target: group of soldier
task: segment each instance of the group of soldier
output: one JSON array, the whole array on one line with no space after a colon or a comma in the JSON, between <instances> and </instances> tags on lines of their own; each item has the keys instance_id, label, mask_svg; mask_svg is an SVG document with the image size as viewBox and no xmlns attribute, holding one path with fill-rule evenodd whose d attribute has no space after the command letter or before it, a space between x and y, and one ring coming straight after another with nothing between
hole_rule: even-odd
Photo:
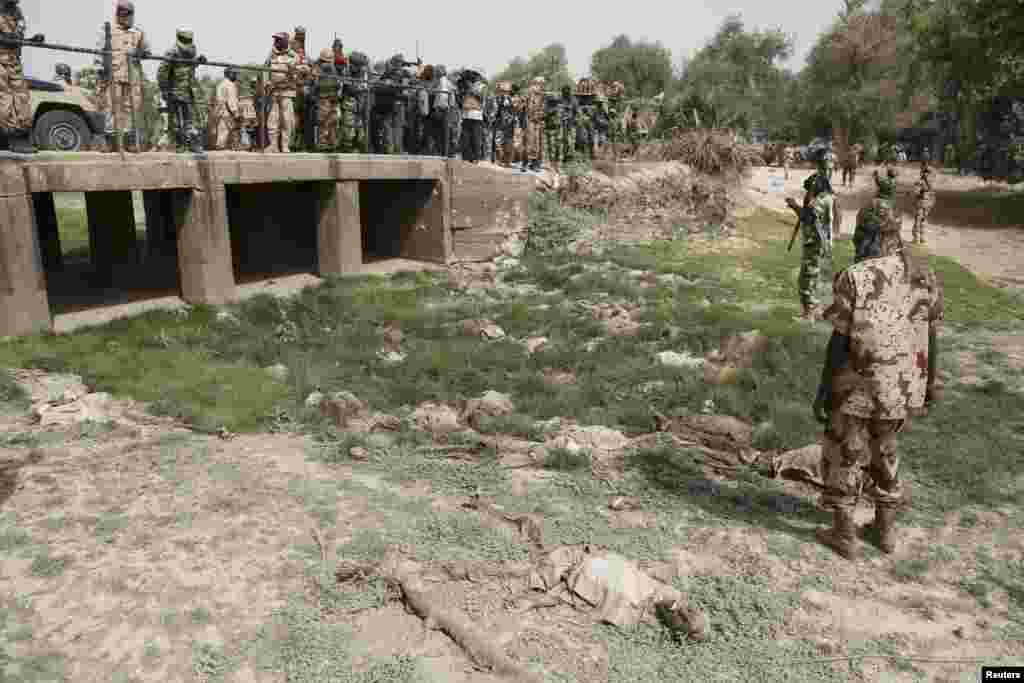
<instances>
[{"instance_id":1,"label":"group of soldier","mask_svg":"<svg viewBox=\"0 0 1024 683\"><path fill-rule=\"evenodd\" d=\"M631 128L620 117L623 83L600 83L586 77L554 94L544 92L545 79L533 78L525 94L509 81L499 81L490 93L482 69L468 68L449 75L444 65L408 61L399 53L388 59L382 73L374 72L364 52L346 53L341 39L312 56L307 54L306 29L297 26L292 33L274 33L269 56L253 84L253 98L242 97L240 67L227 67L210 103L198 102L196 67L208 61L197 51L193 31L177 29L174 46L162 56L157 75L159 93L154 103L162 117L156 149L199 152L205 148L289 153L297 144L305 151L435 155L477 162L485 158L524 171L540 171L544 161L554 168L580 157L593 159L606 145L630 138ZM131 0L117 0L113 23L105 25L95 63L98 75L94 100L98 109L106 115L106 134L100 146L107 151L140 150L144 107L142 60L153 58L148 38L135 21L135 6ZM21 69L21 44L0 45L0 136L14 152L34 152L28 88ZM24 42L25 23L17 0L0 0L0 32ZM207 137L201 139L198 107L207 107ZM70 81L70 68L63 64L57 78ZM43 43L42 34L29 40Z\"/></svg>"}]
</instances>

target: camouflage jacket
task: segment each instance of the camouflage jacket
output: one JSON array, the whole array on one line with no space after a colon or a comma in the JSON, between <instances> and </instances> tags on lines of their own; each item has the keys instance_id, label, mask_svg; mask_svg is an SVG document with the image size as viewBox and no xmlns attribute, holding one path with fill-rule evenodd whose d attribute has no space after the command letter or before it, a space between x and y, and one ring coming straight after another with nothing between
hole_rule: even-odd
<instances>
[{"instance_id":1,"label":"camouflage jacket","mask_svg":"<svg viewBox=\"0 0 1024 683\"><path fill-rule=\"evenodd\" d=\"M527 96L526 107L526 112L528 121L535 124L543 122L545 117L544 94L542 90L531 86Z\"/></svg>"},{"instance_id":2,"label":"camouflage jacket","mask_svg":"<svg viewBox=\"0 0 1024 683\"><path fill-rule=\"evenodd\" d=\"M889 200L876 197L871 204L860 209L857 214L856 225L856 229L865 229L873 231L881 231L882 226L887 223L899 220L893 209L891 201Z\"/></svg>"},{"instance_id":3,"label":"camouflage jacket","mask_svg":"<svg viewBox=\"0 0 1024 683\"><path fill-rule=\"evenodd\" d=\"M841 381L836 382L834 403L842 413L868 419L900 420L923 406L928 376L928 336L930 327L940 324L944 317L944 303L941 285L929 266L896 254L857 262L836 275L833 287L835 299L824 315L837 332L851 338L850 366L840 371Z\"/></svg>"},{"instance_id":4,"label":"camouflage jacket","mask_svg":"<svg viewBox=\"0 0 1024 683\"><path fill-rule=\"evenodd\" d=\"M920 177L915 186L916 196L919 199L926 200L934 197L934 193L930 181Z\"/></svg>"},{"instance_id":5,"label":"camouflage jacket","mask_svg":"<svg viewBox=\"0 0 1024 683\"><path fill-rule=\"evenodd\" d=\"M832 215L834 204L833 194L823 193L817 196L805 210L805 214L801 215L802 231L804 244L810 246L821 246L828 254L831 249L831 237Z\"/></svg>"},{"instance_id":6,"label":"camouflage jacket","mask_svg":"<svg viewBox=\"0 0 1024 683\"><path fill-rule=\"evenodd\" d=\"M10 6L4 5L4 9L0 13L0 33L9 34L23 40L26 29L26 23L22 12L19 6ZM17 63L20 58L21 48L0 45L0 65L12 65Z\"/></svg>"},{"instance_id":7,"label":"camouflage jacket","mask_svg":"<svg viewBox=\"0 0 1024 683\"><path fill-rule=\"evenodd\" d=\"M168 93L181 100L189 101L194 100L194 90L196 83L195 64L190 64L162 62L157 73L157 79L161 92ZM166 58L182 58L176 49L172 48L165 53Z\"/></svg>"}]
</instances>

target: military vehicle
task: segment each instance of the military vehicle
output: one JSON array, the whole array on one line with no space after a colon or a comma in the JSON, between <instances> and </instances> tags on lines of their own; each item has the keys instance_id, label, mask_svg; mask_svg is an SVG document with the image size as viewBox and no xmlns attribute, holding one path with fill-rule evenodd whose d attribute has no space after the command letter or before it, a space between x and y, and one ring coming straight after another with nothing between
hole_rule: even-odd
<instances>
[{"instance_id":1,"label":"military vehicle","mask_svg":"<svg viewBox=\"0 0 1024 683\"><path fill-rule=\"evenodd\" d=\"M75 152L88 149L94 136L102 136L105 128L105 115L98 111L93 98L78 86L66 85L56 82L27 78L30 89L34 141L38 148L65 152Z\"/></svg>"}]
</instances>

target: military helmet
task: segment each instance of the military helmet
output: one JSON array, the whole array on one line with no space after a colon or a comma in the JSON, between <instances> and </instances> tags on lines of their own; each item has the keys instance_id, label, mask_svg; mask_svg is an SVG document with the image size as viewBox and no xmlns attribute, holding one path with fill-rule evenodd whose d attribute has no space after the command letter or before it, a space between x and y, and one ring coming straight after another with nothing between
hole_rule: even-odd
<instances>
[{"instance_id":1,"label":"military helmet","mask_svg":"<svg viewBox=\"0 0 1024 683\"><path fill-rule=\"evenodd\" d=\"M135 10L133 2L129 0L118 0L115 10L115 14L118 16L128 16L133 15Z\"/></svg>"},{"instance_id":2,"label":"military helmet","mask_svg":"<svg viewBox=\"0 0 1024 683\"><path fill-rule=\"evenodd\" d=\"M333 62L334 58L334 52L332 48L323 48L319 54L319 59L324 62Z\"/></svg>"},{"instance_id":3,"label":"military helmet","mask_svg":"<svg viewBox=\"0 0 1024 683\"><path fill-rule=\"evenodd\" d=\"M620 81L614 81L609 86L609 97L622 97L625 93L625 88L624 84Z\"/></svg>"},{"instance_id":4,"label":"military helmet","mask_svg":"<svg viewBox=\"0 0 1024 683\"><path fill-rule=\"evenodd\" d=\"M296 26L293 32L296 35L305 35L306 31L305 27L301 26Z\"/></svg>"},{"instance_id":5,"label":"military helmet","mask_svg":"<svg viewBox=\"0 0 1024 683\"><path fill-rule=\"evenodd\" d=\"M531 85L535 85L544 86L546 83L546 79L542 76L536 76L531 81Z\"/></svg>"},{"instance_id":6,"label":"military helmet","mask_svg":"<svg viewBox=\"0 0 1024 683\"><path fill-rule=\"evenodd\" d=\"M187 50L193 48L193 40L194 36L192 30L178 29L176 32L176 40L178 48Z\"/></svg>"},{"instance_id":7,"label":"military helmet","mask_svg":"<svg viewBox=\"0 0 1024 683\"><path fill-rule=\"evenodd\" d=\"M589 78L582 78L577 81L576 88L576 94L580 96L588 96L596 94L595 82Z\"/></svg>"},{"instance_id":8,"label":"military helmet","mask_svg":"<svg viewBox=\"0 0 1024 683\"><path fill-rule=\"evenodd\" d=\"M495 89L497 93L508 94L512 92L512 85L511 81L498 81L495 85Z\"/></svg>"},{"instance_id":9,"label":"military helmet","mask_svg":"<svg viewBox=\"0 0 1024 683\"><path fill-rule=\"evenodd\" d=\"M59 63L55 65L55 72L58 77L65 77L69 80L71 77L71 69L69 65L64 63Z\"/></svg>"},{"instance_id":10,"label":"military helmet","mask_svg":"<svg viewBox=\"0 0 1024 683\"><path fill-rule=\"evenodd\" d=\"M564 85L560 90L562 96L565 97L572 95L572 87L568 85Z\"/></svg>"},{"instance_id":11,"label":"military helmet","mask_svg":"<svg viewBox=\"0 0 1024 683\"><path fill-rule=\"evenodd\" d=\"M355 51L350 54L348 60L351 65L357 67L364 67L368 66L369 62L368 56L361 52Z\"/></svg>"},{"instance_id":12,"label":"military helmet","mask_svg":"<svg viewBox=\"0 0 1024 683\"><path fill-rule=\"evenodd\" d=\"M334 38L332 45L332 50L339 50L343 48L343 41L339 38Z\"/></svg>"},{"instance_id":13,"label":"military helmet","mask_svg":"<svg viewBox=\"0 0 1024 683\"><path fill-rule=\"evenodd\" d=\"M389 61L389 65L393 68L401 68L406 60L402 53L397 53L391 57Z\"/></svg>"},{"instance_id":14,"label":"military helmet","mask_svg":"<svg viewBox=\"0 0 1024 683\"><path fill-rule=\"evenodd\" d=\"M239 70L233 66L229 66L224 69L224 77L229 79L233 76L238 77L239 75Z\"/></svg>"}]
</instances>

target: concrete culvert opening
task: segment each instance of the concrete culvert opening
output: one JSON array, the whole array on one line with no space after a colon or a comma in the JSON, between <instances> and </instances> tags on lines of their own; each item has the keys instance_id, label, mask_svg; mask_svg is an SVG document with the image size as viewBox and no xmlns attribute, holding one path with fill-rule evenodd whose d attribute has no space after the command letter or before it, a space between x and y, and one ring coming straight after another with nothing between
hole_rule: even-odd
<instances>
[{"instance_id":1,"label":"concrete culvert opening","mask_svg":"<svg viewBox=\"0 0 1024 683\"><path fill-rule=\"evenodd\" d=\"M444 260L443 238L438 237L439 231L445 230L443 221L444 203L441 194L441 183L435 180L360 180L360 209L364 263L396 258L438 262Z\"/></svg>"},{"instance_id":2,"label":"concrete culvert opening","mask_svg":"<svg viewBox=\"0 0 1024 683\"><path fill-rule=\"evenodd\" d=\"M181 291L177 263L177 235L174 208L179 190L137 192L37 193L32 195L41 260L45 274L51 314L60 316L83 312L98 308L180 296Z\"/></svg>"},{"instance_id":3,"label":"concrete culvert opening","mask_svg":"<svg viewBox=\"0 0 1024 683\"><path fill-rule=\"evenodd\" d=\"M227 185L225 189L231 240L233 269L236 283L241 284L301 273L315 273L318 268L319 183L314 182Z\"/></svg>"}]
</instances>

